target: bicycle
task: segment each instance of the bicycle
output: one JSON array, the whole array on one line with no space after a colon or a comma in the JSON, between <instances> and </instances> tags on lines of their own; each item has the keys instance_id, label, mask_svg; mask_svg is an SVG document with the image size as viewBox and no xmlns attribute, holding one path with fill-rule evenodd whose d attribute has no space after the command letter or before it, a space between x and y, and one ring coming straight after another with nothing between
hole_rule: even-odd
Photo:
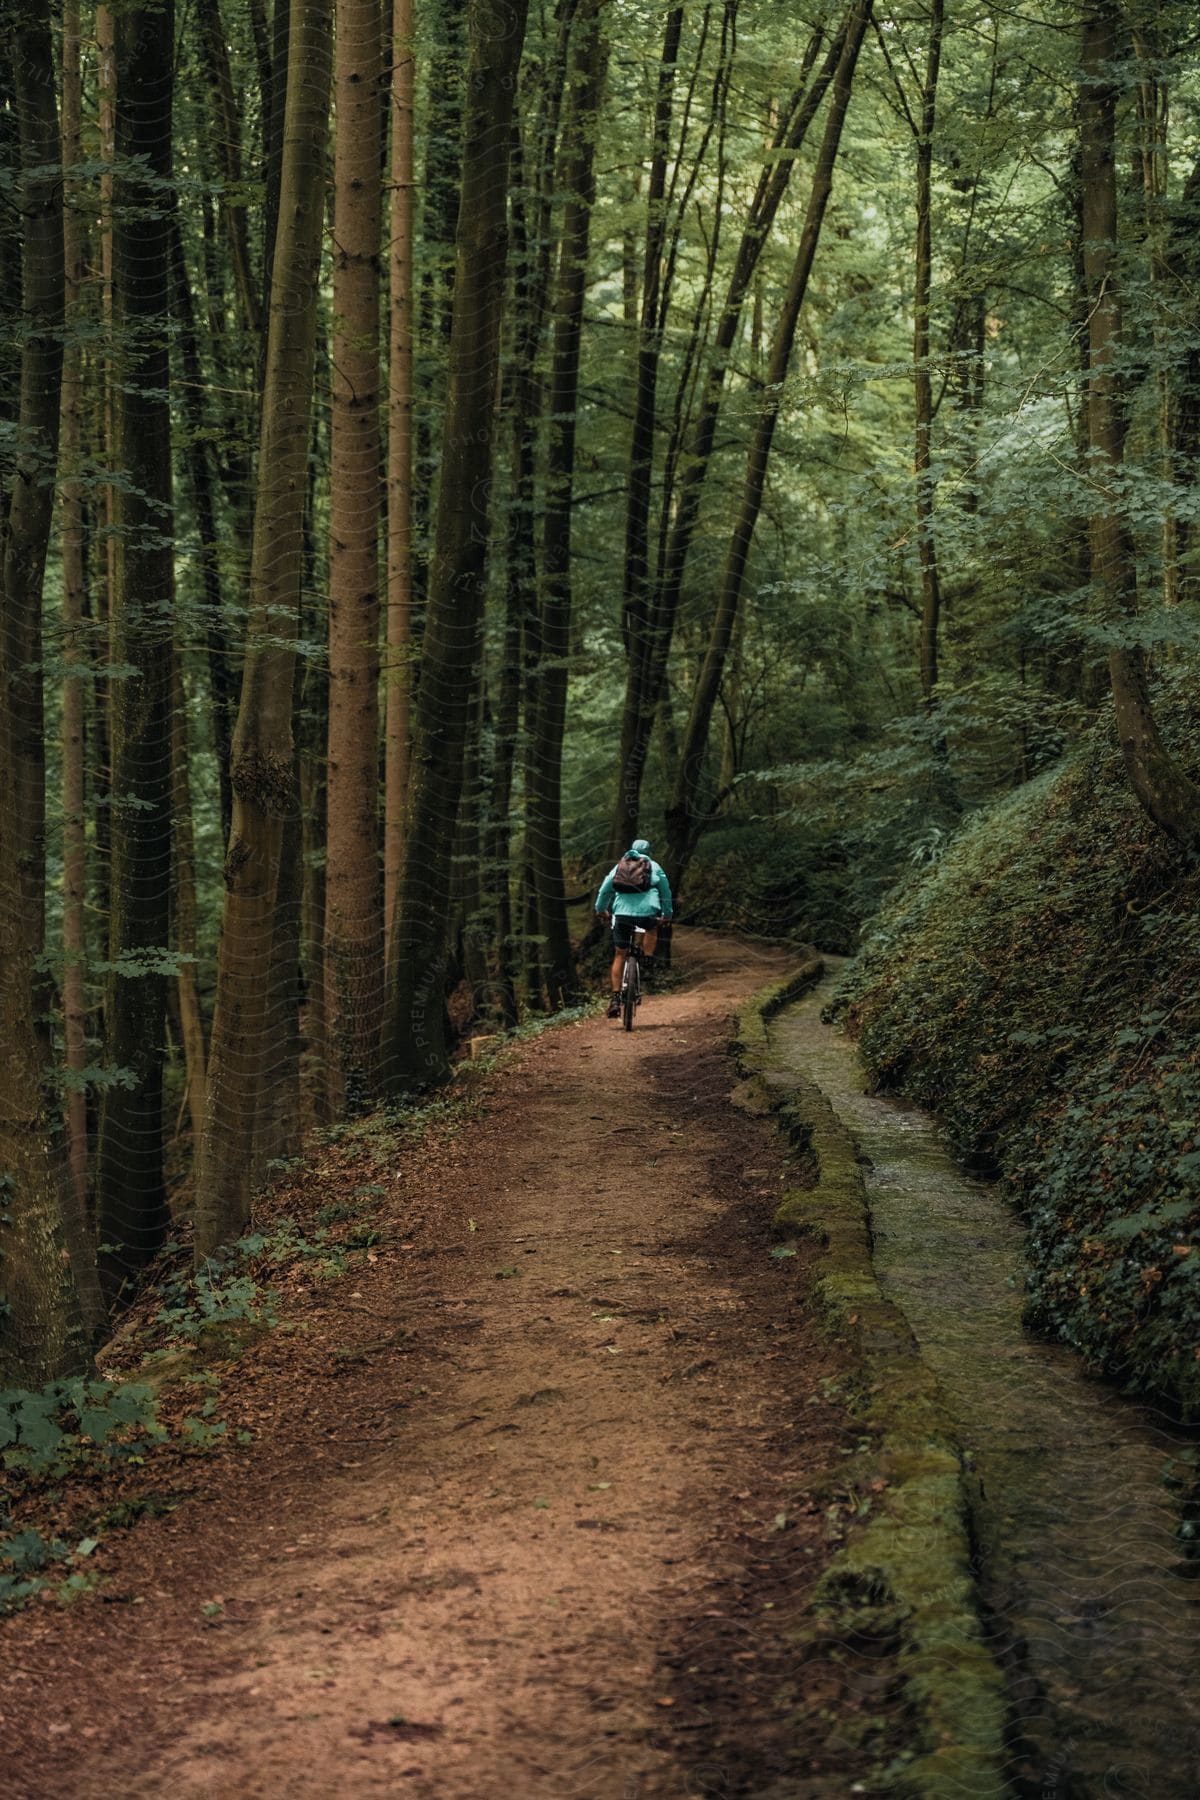
<instances>
[{"instance_id":1,"label":"bicycle","mask_svg":"<svg viewBox=\"0 0 1200 1800\"><path fill-rule=\"evenodd\" d=\"M620 986L621 1013L624 1031L632 1031L636 1008L640 1004L642 983L641 976L643 945L647 930L646 926L638 925L633 928L631 945L627 948Z\"/></svg>"}]
</instances>

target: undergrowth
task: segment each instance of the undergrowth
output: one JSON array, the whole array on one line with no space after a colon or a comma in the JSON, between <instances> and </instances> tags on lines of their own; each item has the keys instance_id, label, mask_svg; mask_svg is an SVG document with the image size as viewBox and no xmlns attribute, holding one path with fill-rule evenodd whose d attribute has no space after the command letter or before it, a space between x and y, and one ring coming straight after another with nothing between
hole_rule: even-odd
<instances>
[{"instance_id":1,"label":"undergrowth","mask_svg":"<svg viewBox=\"0 0 1200 1800\"><path fill-rule=\"evenodd\" d=\"M940 1114L959 1153L1001 1174L1028 1223L1027 1322L1060 1337L1133 1390L1194 1415L1200 1404L1200 871L1188 865L1132 799L1111 726L1098 726L1068 762L972 818L939 863L901 888L874 923L834 1002L858 1037L870 1075L881 1088L902 1091ZM1189 730L1194 698L1180 693L1161 702L1167 739L1193 775L1200 764Z\"/></svg>"}]
</instances>

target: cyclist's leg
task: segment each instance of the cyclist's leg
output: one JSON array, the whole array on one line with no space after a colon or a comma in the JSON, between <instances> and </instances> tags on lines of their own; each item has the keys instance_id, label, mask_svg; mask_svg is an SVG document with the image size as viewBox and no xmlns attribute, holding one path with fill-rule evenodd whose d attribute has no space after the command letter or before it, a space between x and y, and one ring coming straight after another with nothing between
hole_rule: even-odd
<instances>
[{"instance_id":1,"label":"cyclist's leg","mask_svg":"<svg viewBox=\"0 0 1200 1800\"><path fill-rule=\"evenodd\" d=\"M635 948L631 947L628 953L623 976L620 1004L625 1030L631 1030L636 1008L640 1000L639 959Z\"/></svg>"},{"instance_id":2,"label":"cyclist's leg","mask_svg":"<svg viewBox=\"0 0 1200 1800\"><path fill-rule=\"evenodd\" d=\"M653 920L646 927L642 947L642 984L643 990L651 985L655 967L654 956L658 935L657 921Z\"/></svg>"},{"instance_id":3,"label":"cyclist's leg","mask_svg":"<svg viewBox=\"0 0 1200 1800\"><path fill-rule=\"evenodd\" d=\"M631 940L632 926L618 915L614 917L612 929L614 954L610 974L611 996L608 1016L613 1017L619 1013L623 974Z\"/></svg>"}]
</instances>

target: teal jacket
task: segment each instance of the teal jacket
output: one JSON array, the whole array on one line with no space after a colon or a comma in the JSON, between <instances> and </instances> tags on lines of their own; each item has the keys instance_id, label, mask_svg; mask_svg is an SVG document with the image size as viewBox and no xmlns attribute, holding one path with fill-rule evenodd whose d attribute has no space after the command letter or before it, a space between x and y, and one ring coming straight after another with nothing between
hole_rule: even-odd
<instances>
[{"instance_id":1,"label":"teal jacket","mask_svg":"<svg viewBox=\"0 0 1200 1800\"><path fill-rule=\"evenodd\" d=\"M644 892L618 893L614 886L615 865L600 885L595 905L596 913L611 911L614 915L644 917L662 915L669 918L673 911L673 900L667 877L661 866L651 858L647 858L651 864L651 884ZM628 854L638 854L631 850Z\"/></svg>"}]
</instances>

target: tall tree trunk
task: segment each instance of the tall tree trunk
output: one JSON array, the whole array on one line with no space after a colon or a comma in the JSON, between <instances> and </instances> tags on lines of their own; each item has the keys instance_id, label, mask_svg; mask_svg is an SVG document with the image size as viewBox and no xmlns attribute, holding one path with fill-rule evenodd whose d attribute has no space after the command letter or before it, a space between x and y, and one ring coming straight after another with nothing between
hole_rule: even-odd
<instances>
[{"instance_id":1,"label":"tall tree trunk","mask_svg":"<svg viewBox=\"0 0 1200 1800\"><path fill-rule=\"evenodd\" d=\"M528 816L547 991L552 1009L570 1003L576 988L562 861L562 761L568 684L572 595L571 540L579 367L592 207L595 199L594 150L605 60L600 21L603 0L585 0L575 20L572 42L572 86L566 118L559 184L566 196L554 303L550 388L551 429L547 457L543 550L543 598L541 612L541 662L529 763Z\"/></svg>"},{"instance_id":2,"label":"tall tree trunk","mask_svg":"<svg viewBox=\"0 0 1200 1800\"><path fill-rule=\"evenodd\" d=\"M95 15L98 150L101 167L99 182L99 227L100 319L102 367L99 428L96 433L107 471L116 471L118 460L114 436L113 253L113 204L116 100L115 23L111 8L97 0ZM93 724L95 741L94 782L96 911L99 928L106 933L109 907L112 774L109 735L110 686L107 674L100 674L94 682ZM116 484L111 478L104 483L99 551L103 566L94 588L97 643L104 639L106 647L98 659L106 669L110 661L106 643L116 564Z\"/></svg>"},{"instance_id":3,"label":"tall tree trunk","mask_svg":"<svg viewBox=\"0 0 1200 1800\"><path fill-rule=\"evenodd\" d=\"M657 580L653 604L641 634L631 639L621 725L618 785L611 839L614 855L627 846L636 831L645 759L668 660L689 555L716 436L727 372L740 328L744 303L801 148L840 61L850 16L849 12L816 74L812 76L824 37L820 28L811 37L802 63L801 82L782 113L768 159L764 162L734 262L714 338L714 345L678 486L675 512Z\"/></svg>"},{"instance_id":4,"label":"tall tree trunk","mask_svg":"<svg viewBox=\"0 0 1200 1800\"><path fill-rule=\"evenodd\" d=\"M86 659L83 622L86 591L86 537L83 485L80 476L83 448L83 365L80 332L85 307L86 245L77 168L82 160L82 62L79 0L64 0L62 40L62 147L64 178L63 238L65 336L62 371L60 460L64 667L62 741L63 868L63 949L62 1002L66 1067L77 1079L67 1090L66 1119L77 1234L91 1248L92 1234L88 1225L88 1141L86 1095L79 1075L86 1066L87 860L86 822Z\"/></svg>"},{"instance_id":5,"label":"tall tree trunk","mask_svg":"<svg viewBox=\"0 0 1200 1800\"><path fill-rule=\"evenodd\" d=\"M1158 73L1163 60L1152 20L1133 25L1131 36L1138 67L1137 104L1140 173L1143 205L1142 223L1153 307L1160 476L1166 495L1161 511L1160 540L1163 603L1170 607L1179 604L1181 589L1180 550L1181 537L1177 503L1172 490L1176 474L1179 418L1178 387L1173 375L1170 339L1177 329L1177 316L1168 317L1167 309L1172 299L1167 215L1169 90L1166 78Z\"/></svg>"},{"instance_id":6,"label":"tall tree trunk","mask_svg":"<svg viewBox=\"0 0 1200 1800\"><path fill-rule=\"evenodd\" d=\"M176 980L180 1033L184 1058L186 1091L193 1149L199 1144L203 1124L206 1069L206 1044L200 999L193 815L190 775L189 721L181 658L177 648L172 663L171 710L171 776L173 827L173 946L180 959Z\"/></svg>"},{"instance_id":7,"label":"tall tree trunk","mask_svg":"<svg viewBox=\"0 0 1200 1800\"><path fill-rule=\"evenodd\" d=\"M935 705L938 670L939 629L942 598L934 518L936 487L931 450L933 403L930 363L930 313L932 270L932 155L944 20L944 0L933 0L916 148L916 231L914 261L914 324L913 357L915 446L914 461L917 548L922 594L919 665L922 694L927 709Z\"/></svg>"},{"instance_id":8,"label":"tall tree trunk","mask_svg":"<svg viewBox=\"0 0 1200 1800\"><path fill-rule=\"evenodd\" d=\"M385 695L384 933L387 942L391 929L401 866L410 774L412 604L414 228L414 104L415 48L412 0L394 0L392 24L390 267L390 322L388 431L387 608Z\"/></svg>"},{"instance_id":9,"label":"tall tree trunk","mask_svg":"<svg viewBox=\"0 0 1200 1800\"><path fill-rule=\"evenodd\" d=\"M718 588L717 603L702 666L695 686L667 816L667 869L674 889L681 886L695 838L702 822L699 805L710 722L719 693L726 656L742 592L748 558L761 505L772 443L795 336L832 187L835 165L859 51L869 20L872 0L856 0L831 92L830 105L810 192L806 218L768 360L765 389L748 456L742 494Z\"/></svg>"},{"instance_id":10,"label":"tall tree trunk","mask_svg":"<svg viewBox=\"0 0 1200 1800\"><path fill-rule=\"evenodd\" d=\"M42 591L53 511L60 429L64 299L63 193L57 172L62 154L47 12L39 0L26 27L21 6L0 15L11 58L21 171L21 267L20 378L12 477L0 523L0 543L6 600L7 684L5 695L18 836L8 840L23 898L19 919L33 957L39 957L45 946L46 842L45 754ZM39 971L34 1005L40 1014L46 1011L50 994Z\"/></svg>"},{"instance_id":11,"label":"tall tree trunk","mask_svg":"<svg viewBox=\"0 0 1200 1800\"><path fill-rule=\"evenodd\" d=\"M266 999L265 1053L261 1072L254 1128L250 1183L252 1190L269 1183L273 1167L298 1155L301 1141L299 993L302 904L302 822L297 808L287 814L282 835ZM296 780L299 784L299 759L297 755Z\"/></svg>"},{"instance_id":12,"label":"tall tree trunk","mask_svg":"<svg viewBox=\"0 0 1200 1800\"><path fill-rule=\"evenodd\" d=\"M158 7L121 10L116 17L117 111L113 246L114 354L119 372L114 403L114 438L122 484L117 503L118 546L109 622L110 656L116 670L110 689L112 804L110 869L109 968L105 988L105 1062L121 1075L102 1093L97 1154L97 1211L102 1244L101 1277L112 1300L156 1253L169 1229L164 1170L163 1066L165 1053L166 979L162 961L168 942L171 869L170 721L174 586L169 381L169 209L163 201L172 173L173 12L170 0Z\"/></svg>"},{"instance_id":13,"label":"tall tree trunk","mask_svg":"<svg viewBox=\"0 0 1200 1800\"><path fill-rule=\"evenodd\" d=\"M511 504L506 560L505 622L493 726L494 745L486 859L487 880L495 897L494 953L495 973L493 988L494 1009L501 1025L508 1029L518 1023L517 990L518 973L510 862L512 792L520 714L522 621L524 594L513 553L512 517L516 510Z\"/></svg>"},{"instance_id":14,"label":"tall tree trunk","mask_svg":"<svg viewBox=\"0 0 1200 1800\"><path fill-rule=\"evenodd\" d=\"M421 191L421 239L424 265L419 302L415 352L413 532L414 540L414 627L419 636L428 584L433 504L439 475L435 447L443 432L445 401L445 368L451 330L455 260L455 237L460 201L464 96L464 47L468 0L424 0L428 65L429 112L425 134L425 152Z\"/></svg>"},{"instance_id":15,"label":"tall tree trunk","mask_svg":"<svg viewBox=\"0 0 1200 1800\"><path fill-rule=\"evenodd\" d=\"M477 686L474 709L470 718L464 750L463 790L457 831L453 883L461 940L461 972L470 992L468 1025L486 1011L489 981L488 944L491 923L490 914L484 907L482 857L488 823L483 762L483 735L486 719L486 689L482 678Z\"/></svg>"},{"instance_id":16,"label":"tall tree trunk","mask_svg":"<svg viewBox=\"0 0 1200 1800\"><path fill-rule=\"evenodd\" d=\"M64 292L61 158L50 25L45 0L27 0L1 17L14 84L21 162L20 198L23 331L15 454L4 504L0 568L0 1196L7 1219L0 1277L0 1379L6 1385L36 1386L81 1367L86 1356L75 1282L64 1249L62 1210L70 1203L71 1179L55 1110L43 1087L44 1055L34 1023L35 960L40 944L40 919L31 916L29 894L39 890L42 746L30 743L31 698L25 660L33 642L40 684L40 624L45 560L53 510L53 479L59 432Z\"/></svg>"},{"instance_id":17,"label":"tall tree trunk","mask_svg":"<svg viewBox=\"0 0 1200 1800\"><path fill-rule=\"evenodd\" d=\"M670 531L676 509L678 476L683 449L695 415L699 381L711 331L714 289L727 207L728 141L728 102L734 67L740 0L723 0L719 51L713 75L708 118L681 193L675 203L675 217L667 255L667 277L672 283L685 225L689 224L693 200L702 172L707 175L705 201L695 200L696 222L705 245L703 272L689 284L691 322L677 352L678 371L662 463L656 537L655 603L652 607L652 626ZM708 175L707 149L714 134L718 140L714 166ZM772 136L779 120L772 107ZM711 222L705 229L702 208L707 211Z\"/></svg>"},{"instance_id":18,"label":"tall tree trunk","mask_svg":"<svg viewBox=\"0 0 1200 1800\"><path fill-rule=\"evenodd\" d=\"M304 1033L306 1052L306 1095L311 1104L313 1121L321 1127L333 1123L329 1103L330 1085L326 1077L326 1046L324 956L327 729L327 680L325 670L313 661L304 662L299 726L300 748L299 769L301 812L301 944L305 977Z\"/></svg>"},{"instance_id":19,"label":"tall tree trunk","mask_svg":"<svg viewBox=\"0 0 1200 1800\"><path fill-rule=\"evenodd\" d=\"M270 27L269 65L269 86L264 88L263 126L264 198L262 213L263 321L259 346L260 367L265 370L269 344L269 298L272 290L274 258L277 246L283 165L288 77L291 66L290 37L292 18L292 0L273 0Z\"/></svg>"},{"instance_id":20,"label":"tall tree trunk","mask_svg":"<svg viewBox=\"0 0 1200 1800\"><path fill-rule=\"evenodd\" d=\"M1090 540L1093 584L1104 617L1113 621L1137 612L1137 583L1134 551L1120 479L1124 453L1125 421L1119 370L1122 322L1117 265L1118 223L1115 159L1119 14L1115 0L1099 0L1084 16L1082 28L1082 76L1080 96L1084 276L1089 318L1087 407L1089 446ZM1109 663L1118 732L1130 785L1145 811L1167 834L1193 853L1200 847L1200 789L1185 776L1164 745L1153 713L1143 649L1136 644L1110 650Z\"/></svg>"},{"instance_id":21,"label":"tall tree trunk","mask_svg":"<svg viewBox=\"0 0 1200 1800\"><path fill-rule=\"evenodd\" d=\"M667 11L659 66L647 195L646 228L641 285L641 306L637 344L634 408L629 455L621 626L630 682L643 690L645 650L650 630L649 581L649 519L659 372L665 311L671 296L663 287L663 245L667 223L665 201L674 89L684 14L683 5L674 5ZM627 847L636 828L645 750L644 742L637 756L622 742L617 811L618 827L611 846L615 855ZM644 694L638 691L639 713Z\"/></svg>"},{"instance_id":22,"label":"tall tree trunk","mask_svg":"<svg viewBox=\"0 0 1200 1800\"><path fill-rule=\"evenodd\" d=\"M232 818L232 793L229 768L236 701L230 642L225 622L216 501L208 452L204 402L205 386L191 290L185 258L177 204L173 205L170 223L172 295L182 376L180 407L187 430L185 460L196 527L210 698L209 719L217 771L222 834L227 838Z\"/></svg>"},{"instance_id":23,"label":"tall tree trunk","mask_svg":"<svg viewBox=\"0 0 1200 1800\"><path fill-rule=\"evenodd\" d=\"M252 547L247 650L233 752L234 819L224 870L226 892L196 1203L196 1256L200 1263L243 1228L249 1214L254 1135L268 1010L266 995L285 820L296 804L291 712L296 629L302 568L307 458L313 402L317 301L324 203L325 148L330 98L330 0L291 0L279 224L272 266L256 507Z\"/></svg>"},{"instance_id":24,"label":"tall tree trunk","mask_svg":"<svg viewBox=\"0 0 1200 1800\"><path fill-rule=\"evenodd\" d=\"M1189 327L1183 344L1177 349L1173 379L1172 424L1172 473L1177 484L1186 490L1195 485L1200 474L1200 264L1200 160L1196 161L1189 173L1172 219L1169 269ZM1179 603L1194 604L1200 597L1200 533L1186 514L1177 517L1175 549Z\"/></svg>"},{"instance_id":25,"label":"tall tree trunk","mask_svg":"<svg viewBox=\"0 0 1200 1800\"><path fill-rule=\"evenodd\" d=\"M394 930L386 1040L389 1087L400 1092L444 1080L449 1065L441 997L447 957L445 906L463 772L462 748L480 664L499 341L505 282L505 203L514 93L526 22L526 0L472 0L469 16L470 57L446 423L436 533L414 739L414 779L400 896Z\"/></svg>"},{"instance_id":26,"label":"tall tree trunk","mask_svg":"<svg viewBox=\"0 0 1200 1800\"><path fill-rule=\"evenodd\" d=\"M221 212L225 227L226 243L240 323L250 337L257 337L261 329L261 303L251 264L242 168L240 123L219 0L198 0L197 25L205 78L209 88L221 190Z\"/></svg>"},{"instance_id":27,"label":"tall tree trunk","mask_svg":"<svg viewBox=\"0 0 1200 1800\"><path fill-rule=\"evenodd\" d=\"M330 539L328 803L325 967L330 1099L334 1113L360 1110L376 1089L380 1043L383 952L378 790L380 423L379 317L382 129L381 83L381 11L379 0L340 0L336 11L334 236Z\"/></svg>"},{"instance_id":28,"label":"tall tree trunk","mask_svg":"<svg viewBox=\"0 0 1200 1800\"><path fill-rule=\"evenodd\" d=\"M553 259L552 205L563 92L565 88L570 34L579 0L563 0L557 11L557 31L551 51L523 86L527 120L514 120L510 190L512 287L512 346L506 381L506 401L511 421L511 486L506 539L506 587L518 617L518 716L524 707L523 768L526 797L537 780L531 772L541 660L541 619L537 535L537 450L546 392L541 369ZM535 879L530 866L521 877L535 897L531 908L522 896L522 958L526 967L528 1004L542 1004ZM497 814L497 830L508 830Z\"/></svg>"}]
</instances>

